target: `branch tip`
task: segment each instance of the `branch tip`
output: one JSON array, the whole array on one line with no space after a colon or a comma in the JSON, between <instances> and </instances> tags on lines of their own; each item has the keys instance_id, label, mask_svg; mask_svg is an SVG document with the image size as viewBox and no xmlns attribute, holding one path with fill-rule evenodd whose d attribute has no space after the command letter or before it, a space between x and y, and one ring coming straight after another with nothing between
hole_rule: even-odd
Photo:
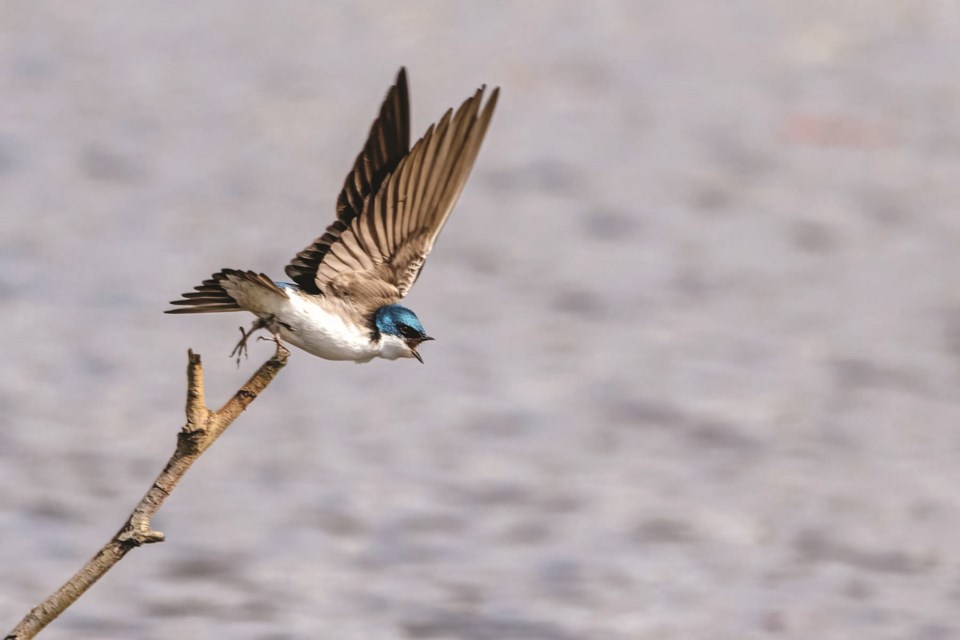
<instances>
[{"instance_id":1,"label":"branch tip","mask_svg":"<svg viewBox=\"0 0 960 640\"><path fill-rule=\"evenodd\" d=\"M206 406L204 395L203 370L200 354L193 352L191 348L188 352L188 368L187 375L188 381L186 410L188 430L194 430L201 429L208 413Z\"/></svg>"}]
</instances>

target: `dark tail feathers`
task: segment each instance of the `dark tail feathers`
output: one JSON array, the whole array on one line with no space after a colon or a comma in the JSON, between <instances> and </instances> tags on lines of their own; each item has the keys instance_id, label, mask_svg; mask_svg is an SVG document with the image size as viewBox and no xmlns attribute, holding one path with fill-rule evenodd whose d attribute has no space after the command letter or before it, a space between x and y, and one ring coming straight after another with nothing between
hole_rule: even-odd
<instances>
[{"instance_id":1,"label":"dark tail feathers","mask_svg":"<svg viewBox=\"0 0 960 640\"><path fill-rule=\"evenodd\" d=\"M170 309L164 312L171 314L185 314L227 312L239 311L243 310L223 286L223 281L238 280L246 280L261 286L280 291L278 287L268 276L251 271L243 271L232 269L223 269L195 288L195 291L183 293L182 298L169 303L182 308Z\"/></svg>"}]
</instances>

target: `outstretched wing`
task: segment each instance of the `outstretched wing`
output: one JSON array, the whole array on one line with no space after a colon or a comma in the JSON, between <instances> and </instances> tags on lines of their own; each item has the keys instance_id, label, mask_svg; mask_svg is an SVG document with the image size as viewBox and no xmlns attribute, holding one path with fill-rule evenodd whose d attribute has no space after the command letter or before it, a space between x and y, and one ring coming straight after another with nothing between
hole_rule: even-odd
<instances>
[{"instance_id":1,"label":"outstretched wing","mask_svg":"<svg viewBox=\"0 0 960 640\"><path fill-rule=\"evenodd\" d=\"M437 124L431 127L379 186L375 193L366 198L361 212L348 221L340 220L329 228L325 234L297 257L306 256L316 266L312 288L322 293L351 299L354 305L370 310L403 298L416 280L427 256L462 191L474 163L497 102L499 89L495 89L484 105L482 87L455 112L449 110Z\"/></svg>"},{"instance_id":2,"label":"outstretched wing","mask_svg":"<svg viewBox=\"0 0 960 640\"><path fill-rule=\"evenodd\" d=\"M311 293L321 293L315 279L318 268L333 241L362 213L365 199L377 192L384 180L408 153L410 146L409 103L407 81L405 68L401 68L394 84L388 91L377 118L372 124L365 146L356 159L353 168L346 178L343 188L337 200L337 220L329 227L324 235L298 254L284 271L304 290Z\"/></svg>"}]
</instances>

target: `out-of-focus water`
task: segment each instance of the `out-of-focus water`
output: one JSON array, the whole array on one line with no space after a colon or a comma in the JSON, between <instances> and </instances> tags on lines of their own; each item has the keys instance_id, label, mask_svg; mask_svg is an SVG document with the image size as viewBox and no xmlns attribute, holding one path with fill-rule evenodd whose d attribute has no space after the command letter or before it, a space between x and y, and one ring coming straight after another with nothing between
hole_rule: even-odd
<instances>
[{"instance_id":1,"label":"out-of-focus water","mask_svg":"<svg viewBox=\"0 0 960 640\"><path fill-rule=\"evenodd\" d=\"M165 303L221 267L250 268L274 275L331 221L337 190L399 65L408 66L417 133L483 83L502 86L502 100L470 183L409 301L436 342L424 346L425 362L330 363L296 351L288 368L189 475L154 522L169 541L134 552L43 634L45 638L284 638L526 640L957 638L960 632L960 9L952 2L423 2L54 2L22 0L0 6L0 310L4 335L0 387L0 622L3 632L73 572L116 530L171 452L182 416L187 347L204 354L210 403L225 399L271 351L261 342L239 372L227 356L246 316L164 317Z\"/></svg>"}]
</instances>

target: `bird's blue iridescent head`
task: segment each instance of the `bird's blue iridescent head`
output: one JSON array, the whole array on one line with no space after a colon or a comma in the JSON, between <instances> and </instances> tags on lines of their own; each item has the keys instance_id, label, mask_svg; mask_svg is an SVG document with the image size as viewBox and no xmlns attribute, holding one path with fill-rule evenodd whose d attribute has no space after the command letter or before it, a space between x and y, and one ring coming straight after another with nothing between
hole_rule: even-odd
<instances>
[{"instance_id":1,"label":"bird's blue iridescent head","mask_svg":"<svg viewBox=\"0 0 960 640\"><path fill-rule=\"evenodd\" d=\"M376 312L374 319L374 323L378 331L383 334L398 336L408 342L422 342L428 338L417 316L410 310L398 304L391 304L379 308Z\"/></svg>"},{"instance_id":2,"label":"bird's blue iridescent head","mask_svg":"<svg viewBox=\"0 0 960 640\"><path fill-rule=\"evenodd\" d=\"M416 348L422 343L433 339L428 337L415 314L410 310L398 304L391 304L379 308L375 313L374 322L377 331L384 336L396 336L402 341L405 350L401 357L414 357L423 364L423 360Z\"/></svg>"}]
</instances>

